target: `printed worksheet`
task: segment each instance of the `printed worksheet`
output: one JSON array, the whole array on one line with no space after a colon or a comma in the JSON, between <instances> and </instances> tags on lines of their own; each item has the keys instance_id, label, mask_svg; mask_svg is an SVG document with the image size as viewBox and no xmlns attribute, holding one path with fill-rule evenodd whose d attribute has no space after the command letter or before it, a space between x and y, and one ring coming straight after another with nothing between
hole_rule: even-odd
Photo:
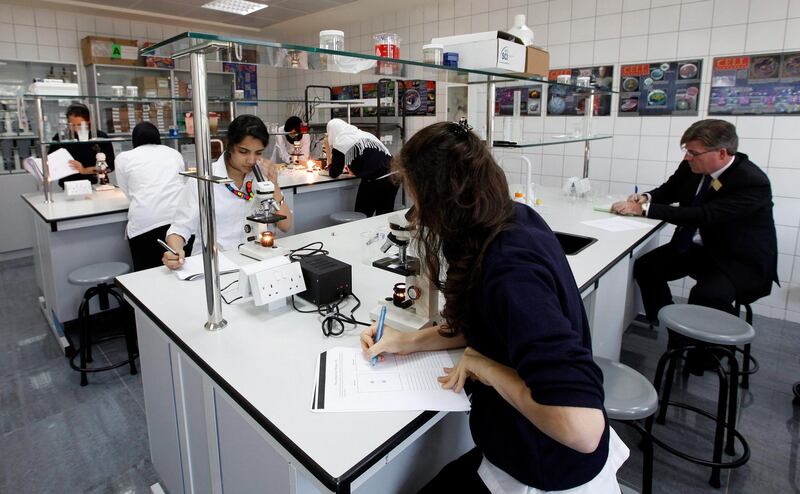
<instances>
[{"instance_id":1,"label":"printed worksheet","mask_svg":"<svg viewBox=\"0 0 800 494\"><path fill-rule=\"evenodd\" d=\"M454 367L448 351L420 352L408 355L382 355L380 360L373 366L371 361L365 358L360 348L336 347L320 354L317 362L312 409L319 412L362 411L414 411L418 410L449 411L468 411L471 405L463 390L459 393L443 389L437 379L444 374L443 367Z\"/></svg>"}]
</instances>

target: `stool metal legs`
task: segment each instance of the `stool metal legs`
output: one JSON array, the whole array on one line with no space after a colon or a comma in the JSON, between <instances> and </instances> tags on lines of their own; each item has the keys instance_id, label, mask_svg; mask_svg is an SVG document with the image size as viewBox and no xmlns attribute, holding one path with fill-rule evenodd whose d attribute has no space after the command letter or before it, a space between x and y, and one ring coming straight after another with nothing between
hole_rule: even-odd
<instances>
[{"instance_id":1,"label":"stool metal legs","mask_svg":"<svg viewBox=\"0 0 800 494\"><path fill-rule=\"evenodd\" d=\"M667 451L685 460L713 468L709 483L716 488L720 487L720 469L725 468L733 468L743 465L748 461L750 452L749 446L743 436L735 429L738 400L738 383L739 371L735 351L728 347L710 346L706 348L723 354L728 362L729 368L727 373L720 360L713 351L719 383L719 391L716 415L688 404L670 401L671 387L675 372L675 365L685 352L698 349L693 345L670 349L659 359L654 383L656 390L660 392L666 366L667 380L664 384L664 391L659 400L659 410L657 417L651 416L646 419L645 430L651 434L652 441ZM672 447L652 435L652 429L654 418L660 425L665 423L667 409L669 405L689 410L707 417L715 421L715 431L713 452L711 461L691 456ZM735 455L735 441L737 437L742 444L743 452L741 457L728 462L722 462L723 443L725 446L725 452L730 455Z\"/></svg>"},{"instance_id":2,"label":"stool metal legs","mask_svg":"<svg viewBox=\"0 0 800 494\"><path fill-rule=\"evenodd\" d=\"M138 373L135 362L137 355L134 330L129 324L124 329L124 336L126 343L127 359L120 362L97 368L88 368L87 364L93 362L91 350L92 342L90 327L91 316L90 311L90 300L98 295L101 310L107 310L109 306L109 295L113 296L118 302L120 307L127 307L121 295L106 284L101 284L86 290L78 312L80 328L79 345L78 353L71 358L69 363L72 368L81 373L80 386L88 385L87 372L100 372L120 367L126 364L130 364L130 374L134 375ZM98 342L119 337L116 335L109 338L94 340ZM79 356L80 366L76 366L74 362L76 356Z\"/></svg>"}]
</instances>

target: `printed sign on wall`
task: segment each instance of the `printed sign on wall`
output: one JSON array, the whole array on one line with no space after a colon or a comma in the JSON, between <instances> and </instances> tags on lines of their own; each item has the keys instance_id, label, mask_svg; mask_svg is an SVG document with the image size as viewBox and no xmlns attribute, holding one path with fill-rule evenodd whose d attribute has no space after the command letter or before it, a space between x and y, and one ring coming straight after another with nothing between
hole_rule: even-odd
<instances>
[{"instance_id":1,"label":"printed sign on wall","mask_svg":"<svg viewBox=\"0 0 800 494\"><path fill-rule=\"evenodd\" d=\"M408 80L406 81L399 81L400 85L400 89L403 93L401 100L404 106L404 112L406 116L432 116L436 114L436 82L424 80Z\"/></svg>"},{"instance_id":2,"label":"printed sign on wall","mask_svg":"<svg viewBox=\"0 0 800 494\"><path fill-rule=\"evenodd\" d=\"M533 85L531 86L521 86L497 88L495 96L495 109L494 114L497 116L510 116L514 115L514 108L515 94L519 92L519 116L541 116L542 85Z\"/></svg>"},{"instance_id":3,"label":"printed sign on wall","mask_svg":"<svg viewBox=\"0 0 800 494\"><path fill-rule=\"evenodd\" d=\"M360 87L357 83L352 85L337 86L331 87L331 98L333 101L359 99L360 97ZM335 108L331 110L331 118L347 118L347 108ZM356 117L360 116L360 108L350 108L350 117Z\"/></svg>"},{"instance_id":4,"label":"printed sign on wall","mask_svg":"<svg viewBox=\"0 0 800 494\"><path fill-rule=\"evenodd\" d=\"M583 115L585 103L587 99L577 88L563 85L549 85L548 92L547 115L552 116L564 115L566 116ZM613 82L613 65L608 65L571 69L559 69L550 71L548 79L555 82L559 76L570 76L570 84L575 85L579 77L587 77L595 83L596 87L610 89ZM594 97L594 115L601 116L610 116L611 94L604 94Z\"/></svg>"},{"instance_id":5,"label":"printed sign on wall","mask_svg":"<svg viewBox=\"0 0 800 494\"><path fill-rule=\"evenodd\" d=\"M664 115L687 116L696 116L698 112L697 104L699 97L702 67L702 59L627 65L621 65L621 78L619 104L619 116L657 116Z\"/></svg>"},{"instance_id":6,"label":"printed sign on wall","mask_svg":"<svg viewBox=\"0 0 800 494\"><path fill-rule=\"evenodd\" d=\"M796 114L800 113L800 52L761 55L726 57L715 57L713 61L709 107L709 115L738 115L742 114L759 115Z\"/></svg>"}]
</instances>

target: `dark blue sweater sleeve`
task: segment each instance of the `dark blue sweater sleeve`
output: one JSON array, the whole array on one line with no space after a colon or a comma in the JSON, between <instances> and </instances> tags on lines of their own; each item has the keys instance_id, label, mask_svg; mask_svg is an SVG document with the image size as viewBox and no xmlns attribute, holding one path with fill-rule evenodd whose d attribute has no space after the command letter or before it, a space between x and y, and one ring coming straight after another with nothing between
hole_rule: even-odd
<instances>
[{"instance_id":1,"label":"dark blue sweater sleeve","mask_svg":"<svg viewBox=\"0 0 800 494\"><path fill-rule=\"evenodd\" d=\"M547 265L547 260L526 249L518 248L504 256L504 263L489 263L486 267L491 270L485 277L486 316L506 343L508 361L528 386L535 401L543 405L603 408L602 379L593 361L584 331L588 331L585 315L568 268L569 281L563 280L564 272Z\"/></svg>"}]
</instances>

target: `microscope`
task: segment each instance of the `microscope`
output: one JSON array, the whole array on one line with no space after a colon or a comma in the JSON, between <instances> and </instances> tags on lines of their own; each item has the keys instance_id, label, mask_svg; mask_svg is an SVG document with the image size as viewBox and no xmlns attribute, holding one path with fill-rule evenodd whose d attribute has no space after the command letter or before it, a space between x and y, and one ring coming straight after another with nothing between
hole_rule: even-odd
<instances>
[{"instance_id":1,"label":"microscope","mask_svg":"<svg viewBox=\"0 0 800 494\"><path fill-rule=\"evenodd\" d=\"M405 283L395 283L391 300L382 301L370 314L377 321L381 305L387 305L386 323L395 328L403 330L417 330L440 323L441 319L439 311L439 292L434 282L424 275L420 258L409 255L408 250L413 241L414 227L409 224L408 220L413 213L413 207L404 215L394 214L389 217L390 232L381 250L385 253L395 245L398 249L398 254L374 261L373 266L405 277Z\"/></svg>"},{"instance_id":2,"label":"microscope","mask_svg":"<svg viewBox=\"0 0 800 494\"><path fill-rule=\"evenodd\" d=\"M256 179L254 204L251 215L247 217L244 227L246 235L245 244L239 247L239 254L258 260L262 260L286 254L286 249L276 246L275 239L275 232L271 229L272 225L286 218L286 216L278 214L279 208L274 198L275 185L264 177L259 165L252 168Z\"/></svg>"},{"instance_id":3,"label":"microscope","mask_svg":"<svg viewBox=\"0 0 800 494\"><path fill-rule=\"evenodd\" d=\"M295 167L296 166L304 166L302 163L303 154L302 147L302 139L299 139L292 143L292 147L289 153L289 161L288 165Z\"/></svg>"}]
</instances>

